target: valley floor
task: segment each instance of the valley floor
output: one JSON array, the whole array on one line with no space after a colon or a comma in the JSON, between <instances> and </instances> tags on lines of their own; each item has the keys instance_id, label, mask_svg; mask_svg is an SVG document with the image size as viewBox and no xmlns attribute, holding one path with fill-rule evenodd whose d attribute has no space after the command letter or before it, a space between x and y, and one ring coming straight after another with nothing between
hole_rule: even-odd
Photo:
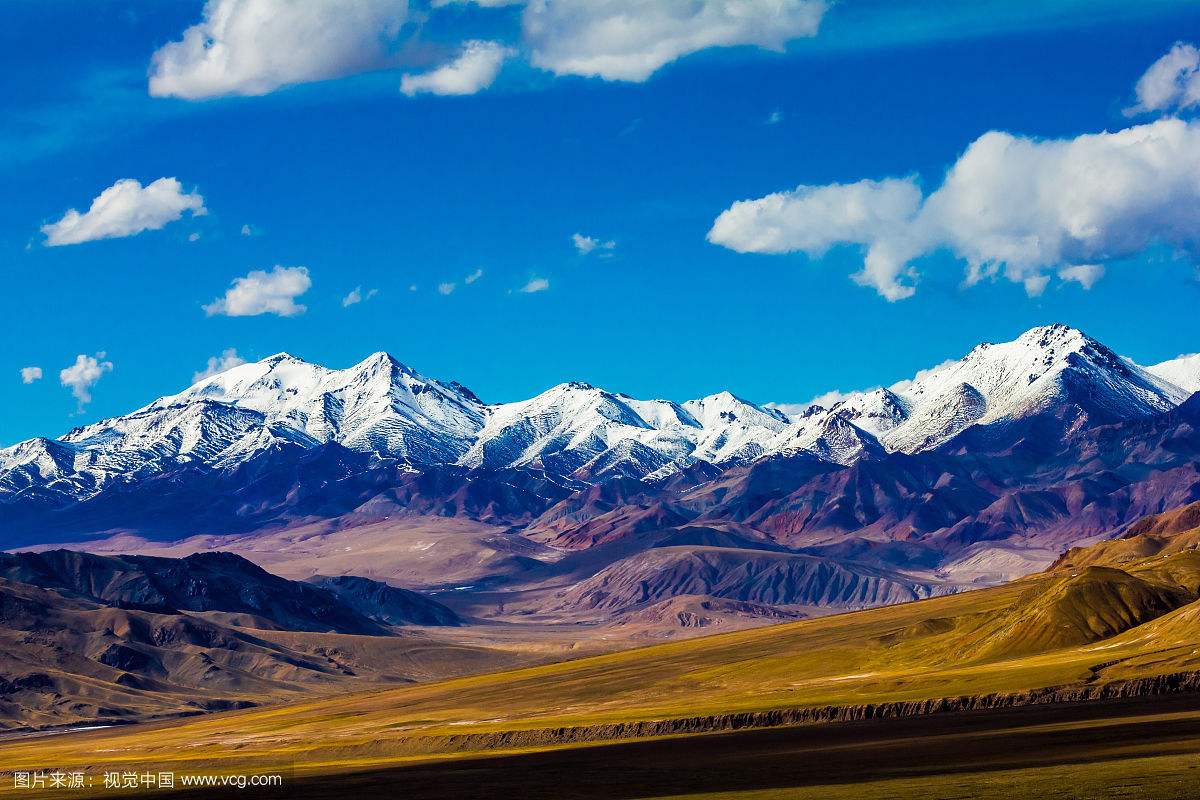
<instances>
[{"instance_id":1,"label":"valley floor","mask_svg":"<svg viewBox=\"0 0 1200 800\"><path fill-rule=\"evenodd\" d=\"M137 796L187 798L255 797L322 798L406 798L410 800L457 800L470 797L523 798L530 800L670 798L757 800L768 798L808 798L823 800L1037 798L1136 798L1164 800L1197 796L1200 786L1200 694L1132 700L1034 706L1000 710L679 737L498 756L430 761L387 769L294 780L278 794L248 790Z\"/></svg>"}]
</instances>

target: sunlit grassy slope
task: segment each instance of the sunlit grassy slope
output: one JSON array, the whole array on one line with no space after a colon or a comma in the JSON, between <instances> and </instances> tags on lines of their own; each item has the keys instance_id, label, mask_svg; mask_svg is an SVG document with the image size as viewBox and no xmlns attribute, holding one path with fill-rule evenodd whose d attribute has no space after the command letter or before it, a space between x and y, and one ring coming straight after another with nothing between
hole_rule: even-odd
<instances>
[{"instance_id":1,"label":"sunlit grassy slope","mask_svg":"<svg viewBox=\"0 0 1200 800\"><path fill-rule=\"evenodd\" d=\"M48 765L99 770L147 765L181 770L294 768L297 774L358 769L487 749L499 751L560 746L569 740L556 729L589 726L585 739L621 738L611 724L757 711L975 695L1066 685L1092 684L1200 669L1200 553L1187 547L1123 553L1120 558L1078 558L1054 571L995 588L917 602L500 673L208 716L191 720L0 743L0 765L7 770ZM503 735L514 730L539 731L512 742ZM12 783L0 776L0 792Z\"/></svg>"}]
</instances>

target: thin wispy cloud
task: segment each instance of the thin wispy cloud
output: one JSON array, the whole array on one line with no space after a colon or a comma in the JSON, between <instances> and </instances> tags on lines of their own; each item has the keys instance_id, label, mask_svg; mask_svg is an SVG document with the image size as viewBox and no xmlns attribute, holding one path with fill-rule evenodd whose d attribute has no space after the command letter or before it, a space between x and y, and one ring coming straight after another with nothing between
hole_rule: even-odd
<instances>
[{"instance_id":1,"label":"thin wispy cloud","mask_svg":"<svg viewBox=\"0 0 1200 800\"><path fill-rule=\"evenodd\" d=\"M482 278L484 274L483 268L478 268L464 278L464 284L470 285L476 282Z\"/></svg>"},{"instance_id":2,"label":"thin wispy cloud","mask_svg":"<svg viewBox=\"0 0 1200 800\"><path fill-rule=\"evenodd\" d=\"M576 250L583 255L587 255L597 250L604 251L610 251L614 250L616 246L616 242L611 240L602 240L576 232L572 235L571 240Z\"/></svg>"},{"instance_id":3,"label":"thin wispy cloud","mask_svg":"<svg viewBox=\"0 0 1200 800\"><path fill-rule=\"evenodd\" d=\"M194 373L191 382L196 383L246 363L245 359L238 354L235 348L226 348L220 355L208 357L205 368Z\"/></svg>"},{"instance_id":4,"label":"thin wispy cloud","mask_svg":"<svg viewBox=\"0 0 1200 800\"><path fill-rule=\"evenodd\" d=\"M374 297L379 291L373 288L369 289L364 292L361 286L357 286L344 296L341 302L344 308L364 302Z\"/></svg>"},{"instance_id":5,"label":"thin wispy cloud","mask_svg":"<svg viewBox=\"0 0 1200 800\"><path fill-rule=\"evenodd\" d=\"M543 292L550 288L550 283L548 279L539 277L535 277L530 280L517 291L528 294Z\"/></svg>"},{"instance_id":6,"label":"thin wispy cloud","mask_svg":"<svg viewBox=\"0 0 1200 800\"><path fill-rule=\"evenodd\" d=\"M440 294L445 296L453 293L456 288L456 283L452 282L443 282L438 285L437 290Z\"/></svg>"}]
</instances>

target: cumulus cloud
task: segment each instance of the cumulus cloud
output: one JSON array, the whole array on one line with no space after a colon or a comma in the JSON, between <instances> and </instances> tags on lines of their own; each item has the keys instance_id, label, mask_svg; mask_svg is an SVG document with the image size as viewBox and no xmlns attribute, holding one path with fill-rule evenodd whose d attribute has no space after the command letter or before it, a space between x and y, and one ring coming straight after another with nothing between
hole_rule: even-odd
<instances>
[{"instance_id":1,"label":"cumulus cloud","mask_svg":"<svg viewBox=\"0 0 1200 800\"><path fill-rule=\"evenodd\" d=\"M444 282L439 284L437 288L438 292L443 295L451 295L455 290L457 285L453 282Z\"/></svg>"},{"instance_id":2,"label":"cumulus cloud","mask_svg":"<svg viewBox=\"0 0 1200 800\"><path fill-rule=\"evenodd\" d=\"M483 277L484 273L483 268L477 268L476 270L468 275L464 279L464 283L469 285L474 283Z\"/></svg>"},{"instance_id":3,"label":"cumulus cloud","mask_svg":"<svg viewBox=\"0 0 1200 800\"><path fill-rule=\"evenodd\" d=\"M881 181L864 180L851 184L832 184L824 186L801 186L792 191L775 193L759 199L736 202L716 219L708 235L709 241L742 253L771 253L802 252L814 258L822 257L833 245L847 243L888 242L901 241L921 203L921 190L913 179L889 179ZM880 262L890 254L881 247L868 251L863 270L854 278L861 283L873 283L889 301L911 296L913 288L899 283L891 263L880 266ZM876 281L875 273L893 273Z\"/></svg>"},{"instance_id":4,"label":"cumulus cloud","mask_svg":"<svg viewBox=\"0 0 1200 800\"><path fill-rule=\"evenodd\" d=\"M1200 103L1200 51L1192 44L1179 42L1150 66L1137 82L1135 89L1137 103L1125 111L1129 115L1189 108Z\"/></svg>"},{"instance_id":5,"label":"cumulus cloud","mask_svg":"<svg viewBox=\"0 0 1200 800\"><path fill-rule=\"evenodd\" d=\"M575 233L571 236L573 244L579 253L586 255L595 250L605 250L610 251L616 248L616 242L611 240L605 241L589 236L586 236L580 233Z\"/></svg>"},{"instance_id":6,"label":"cumulus cloud","mask_svg":"<svg viewBox=\"0 0 1200 800\"><path fill-rule=\"evenodd\" d=\"M106 354L102 351L93 356L79 354L73 364L61 370L59 375L61 385L70 389L77 402L80 412L92 399L91 390L104 374L113 370L113 363L105 359Z\"/></svg>"},{"instance_id":7,"label":"cumulus cloud","mask_svg":"<svg viewBox=\"0 0 1200 800\"><path fill-rule=\"evenodd\" d=\"M999 275L1022 285L1033 297L1044 290L1050 274L1071 265L1103 266L1103 262L1130 257L1158 244L1190 249L1200 243L1200 124L1164 118L1148 125L1060 140L1041 140L992 131L973 142L948 172L940 188L924 197L914 178L802 187L755 200L737 202L716 218L708 240L739 252L774 253L803 252L817 258L836 243L862 246L865 265L853 278L893 301L913 295L918 274L911 262L943 248L966 262L966 286ZM1067 271L1064 280L1099 279L1098 271Z\"/></svg>"},{"instance_id":8,"label":"cumulus cloud","mask_svg":"<svg viewBox=\"0 0 1200 800\"><path fill-rule=\"evenodd\" d=\"M534 277L518 290L523 293L536 293L544 291L548 289L550 284L546 278Z\"/></svg>"},{"instance_id":9,"label":"cumulus cloud","mask_svg":"<svg viewBox=\"0 0 1200 800\"><path fill-rule=\"evenodd\" d=\"M386 65L390 44L407 18L408 0L356 0L353 4L336 0L207 0L200 22L184 30L181 40L168 43L152 55L148 92L157 97L171 96L194 100L227 95L262 95L284 86L344 76Z\"/></svg>"},{"instance_id":10,"label":"cumulus cloud","mask_svg":"<svg viewBox=\"0 0 1200 800\"><path fill-rule=\"evenodd\" d=\"M348 293L342 300L342 306L346 307L363 302L372 298L377 294L377 289L372 288L364 292L361 286L357 286Z\"/></svg>"},{"instance_id":11,"label":"cumulus cloud","mask_svg":"<svg viewBox=\"0 0 1200 800\"><path fill-rule=\"evenodd\" d=\"M453 60L429 72L417 75L404 74L401 79L401 92L410 97L423 92L438 95L469 95L474 94L490 86L498 75L505 60L516 52L512 49L498 42L473 40L466 42L461 53Z\"/></svg>"},{"instance_id":12,"label":"cumulus cloud","mask_svg":"<svg viewBox=\"0 0 1200 800\"><path fill-rule=\"evenodd\" d=\"M96 240L132 236L147 230L157 230L182 217L186 211L198 217L206 213L202 196L196 192L184 193L178 179L165 177L154 181L144 187L135 179L119 179L94 199L88 211L82 214L75 209L69 209L59 221L41 226L41 231L46 237L46 246L58 246L75 244Z\"/></svg>"},{"instance_id":13,"label":"cumulus cloud","mask_svg":"<svg viewBox=\"0 0 1200 800\"><path fill-rule=\"evenodd\" d=\"M269 313L289 317L305 313L307 307L295 302L296 298L304 294L313 284L306 267L285 267L276 265L271 271L253 270L243 277L236 278L223 297L218 298L203 307L208 316L221 315L235 317L260 315Z\"/></svg>"},{"instance_id":14,"label":"cumulus cloud","mask_svg":"<svg viewBox=\"0 0 1200 800\"><path fill-rule=\"evenodd\" d=\"M43 375L43 371L41 367L37 366L28 366L20 369L20 373L23 384L31 384L38 380L42 379Z\"/></svg>"},{"instance_id":15,"label":"cumulus cloud","mask_svg":"<svg viewBox=\"0 0 1200 800\"><path fill-rule=\"evenodd\" d=\"M523 15L523 34L533 64L559 75L598 76L609 80L644 81L659 68L682 56L712 47L751 45L778 51L790 40L815 35L828 4L822 0L584 0L569 3L552 0L530 0Z\"/></svg>"},{"instance_id":16,"label":"cumulus cloud","mask_svg":"<svg viewBox=\"0 0 1200 800\"><path fill-rule=\"evenodd\" d=\"M1090 290L1095 283L1104 276L1106 270L1103 265L1095 264L1081 264L1062 267L1057 273L1059 278L1065 282L1076 282L1085 290Z\"/></svg>"},{"instance_id":17,"label":"cumulus cloud","mask_svg":"<svg viewBox=\"0 0 1200 800\"><path fill-rule=\"evenodd\" d=\"M685 55L713 47L754 46L780 52L789 40L815 35L831 0L527 0L433 0L410 15L409 0L206 0L199 21L153 54L149 71L150 95L197 100L230 95L261 95L289 85L329 79L396 65L406 23L424 24L444 6L470 2L488 8L525 5L521 13L521 47L533 65L559 75L595 76L610 80L643 81L661 67ZM453 60L426 73L403 75L400 89L406 94L469 95L491 85L505 60L518 52L505 42L470 40Z\"/></svg>"},{"instance_id":18,"label":"cumulus cloud","mask_svg":"<svg viewBox=\"0 0 1200 800\"><path fill-rule=\"evenodd\" d=\"M205 379L246 363L245 359L239 356L235 348L227 348L219 355L209 357L204 369L193 374L192 382L197 383Z\"/></svg>"}]
</instances>

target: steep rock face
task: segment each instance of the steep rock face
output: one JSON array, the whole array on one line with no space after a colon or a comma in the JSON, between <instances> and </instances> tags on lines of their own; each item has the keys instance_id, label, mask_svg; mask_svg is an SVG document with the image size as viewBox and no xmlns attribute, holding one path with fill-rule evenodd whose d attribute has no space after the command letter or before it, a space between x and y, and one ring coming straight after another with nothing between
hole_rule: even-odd
<instances>
[{"instance_id":1,"label":"steep rock face","mask_svg":"<svg viewBox=\"0 0 1200 800\"><path fill-rule=\"evenodd\" d=\"M871 391L856 393L837 402L830 409L859 428L878 437L892 430L906 421L911 413L907 402L894 392L884 388L880 388Z\"/></svg>"},{"instance_id":2,"label":"steep rock face","mask_svg":"<svg viewBox=\"0 0 1200 800\"><path fill-rule=\"evenodd\" d=\"M387 631L340 601L332 593L272 575L245 559L230 553L198 553L183 559L136 556L105 557L76 551L56 550L43 553L0 553L0 577L104 604L165 613L188 611L247 615L269 626L285 629L381 635Z\"/></svg>"},{"instance_id":3,"label":"steep rock face","mask_svg":"<svg viewBox=\"0 0 1200 800\"><path fill-rule=\"evenodd\" d=\"M799 418L796 423L771 442L770 451L781 454L808 453L835 464L850 465L864 458L877 458L885 455L886 451L874 435L856 425L848 418L837 411L827 411L815 406Z\"/></svg>"},{"instance_id":4,"label":"steep rock face","mask_svg":"<svg viewBox=\"0 0 1200 800\"><path fill-rule=\"evenodd\" d=\"M343 603L367 618L386 625L402 625L455 626L461 623L458 615L437 601L415 592L391 586L382 582L355 576L312 576L307 582L331 593Z\"/></svg>"},{"instance_id":5,"label":"steep rock face","mask_svg":"<svg viewBox=\"0 0 1200 800\"><path fill-rule=\"evenodd\" d=\"M719 598L769 605L802 605L854 608L915 600L943 591L940 587L893 573L796 554L722 548L665 547L646 551L614 563L567 591L561 600L562 606L574 609L622 610L681 595L708 595Z\"/></svg>"}]
</instances>

